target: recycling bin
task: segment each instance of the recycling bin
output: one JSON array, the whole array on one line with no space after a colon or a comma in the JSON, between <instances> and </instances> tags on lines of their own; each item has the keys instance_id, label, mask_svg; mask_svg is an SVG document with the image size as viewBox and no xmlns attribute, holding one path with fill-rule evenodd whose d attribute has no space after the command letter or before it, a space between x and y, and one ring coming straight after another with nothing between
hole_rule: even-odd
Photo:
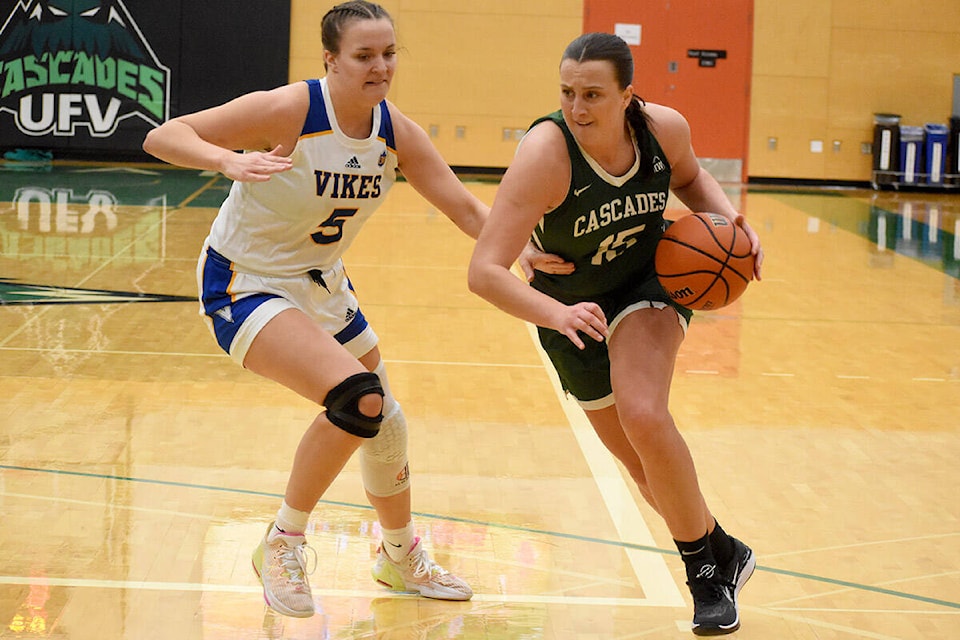
<instances>
[{"instance_id":1,"label":"recycling bin","mask_svg":"<svg viewBox=\"0 0 960 640\"><path fill-rule=\"evenodd\" d=\"M954 116L950 117L949 136L947 147L947 158L945 174L945 182L949 185L960 185L960 116Z\"/></svg>"},{"instance_id":2,"label":"recycling bin","mask_svg":"<svg viewBox=\"0 0 960 640\"><path fill-rule=\"evenodd\" d=\"M927 176L927 184L940 185L944 184L944 176L946 165L946 153L949 131L946 125L934 123L925 123L924 128L924 163Z\"/></svg>"},{"instance_id":3,"label":"recycling bin","mask_svg":"<svg viewBox=\"0 0 960 640\"><path fill-rule=\"evenodd\" d=\"M899 161L901 182L905 184L918 184L924 181L924 127L900 125L899 130Z\"/></svg>"},{"instance_id":4,"label":"recycling bin","mask_svg":"<svg viewBox=\"0 0 960 640\"><path fill-rule=\"evenodd\" d=\"M874 119L873 161L874 181L879 184L889 184L897 181L896 173L899 167L899 132L900 116L896 114L882 113L875 113Z\"/></svg>"}]
</instances>

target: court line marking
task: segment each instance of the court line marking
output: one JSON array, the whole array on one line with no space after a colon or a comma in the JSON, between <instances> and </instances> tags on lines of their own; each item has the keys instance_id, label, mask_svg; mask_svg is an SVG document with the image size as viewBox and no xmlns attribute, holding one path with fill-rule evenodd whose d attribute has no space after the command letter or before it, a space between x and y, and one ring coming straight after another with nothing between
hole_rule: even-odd
<instances>
[{"instance_id":1,"label":"court line marking","mask_svg":"<svg viewBox=\"0 0 960 640\"><path fill-rule=\"evenodd\" d=\"M0 585L35 585L59 587L111 589L133 589L150 591L261 594L262 586L235 585L208 583L167 582L128 580L108 580L73 578L0 576ZM470 602L479 602L519 604L572 605L615 607L635 607L660 606L643 599L590 597L565 596L484 594L475 593ZM345 590L312 588L313 596L374 599L388 598L399 599L421 599L417 594L392 593L385 590Z\"/></svg>"},{"instance_id":2,"label":"court line marking","mask_svg":"<svg viewBox=\"0 0 960 640\"><path fill-rule=\"evenodd\" d=\"M166 356L229 359L228 355L222 352L214 353L201 353L158 351L110 350L92 349L74 349L41 347L8 347L0 346L0 352L6 351L17 352L45 352L68 353L90 355L124 355L168 357ZM483 367L508 368L519 368L541 370L543 364L501 363L446 361L408 360L396 359L384 359L384 363L436 366Z\"/></svg>"},{"instance_id":3,"label":"court line marking","mask_svg":"<svg viewBox=\"0 0 960 640\"><path fill-rule=\"evenodd\" d=\"M786 557L810 554L816 554L824 552L858 548L870 546L896 544L908 543L960 536L960 532L949 532L947 533L931 534L920 536L914 536L859 542L853 544L824 546L815 548L808 548L769 554L765 554L765 558L782 558Z\"/></svg>"},{"instance_id":4,"label":"court line marking","mask_svg":"<svg viewBox=\"0 0 960 640\"><path fill-rule=\"evenodd\" d=\"M133 355L137 356L217 358L225 359L229 357L224 353L193 353L187 352L116 350L51 348L45 347L11 347L0 344L0 351L21 352L49 352L94 355ZM516 368L541 370L545 364L491 363L479 362L384 359L385 363L434 366ZM960 383L960 378L912 378L910 382L939 382ZM689 375L719 375L719 371L688 369L682 372ZM872 377L838 374L834 374L837 379L869 381ZM794 373L784 373L762 372L760 376L790 378L795 377ZM19 330L6 338L4 342L8 341L18 334ZM120 304L130 304L125 302Z\"/></svg>"},{"instance_id":5,"label":"court line marking","mask_svg":"<svg viewBox=\"0 0 960 640\"><path fill-rule=\"evenodd\" d=\"M803 616L792 615L788 615L784 612L778 611L773 611L752 606L745 606L741 605L740 609L785 620L802 623L813 627L817 627L848 634L853 637L861 639L880 640L902 640L900 637L870 632L860 628L837 624L824 621Z\"/></svg>"},{"instance_id":6,"label":"court line marking","mask_svg":"<svg viewBox=\"0 0 960 640\"><path fill-rule=\"evenodd\" d=\"M536 327L529 323L525 323L532 341L542 361L545 372L549 377L555 393L566 415L572 431L579 445L621 541L634 539L647 546L655 546L655 541L612 455L600 441L579 405L564 392L553 370L549 358L540 345ZM661 606L684 607L685 602L663 557L626 549L626 553L638 580L648 600Z\"/></svg>"},{"instance_id":7,"label":"court line marking","mask_svg":"<svg viewBox=\"0 0 960 640\"><path fill-rule=\"evenodd\" d=\"M198 520L224 522L224 520L210 514L125 505L118 505L101 500L97 501L46 495L0 491L0 497L5 497L89 507L107 507L114 509L157 515L164 515ZM582 589L596 586L616 586L631 587L636 585L633 581L626 579L599 577L595 574L550 568L551 573L586 580L595 580L595 582L581 585ZM458 557L471 559L483 563L537 570L542 569L532 562L521 562L505 559L492 559L485 556L457 551ZM342 534L313 529L309 529L309 534L312 538L334 542L338 540ZM372 544L374 539L370 538Z\"/></svg>"},{"instance_id":8,"label":"court line marking","mask_svg":"<svg viewBox=\"0 0 960 640\"><path fill-rule=\"evenodd\" d=\"M960 615L959 611L908 610L900 609L864 609L812 607L795 607L765 606L769 609L775 611L802 611L822 613L858 613L910 615L935 615L956 616Z\"/></svg>"},{"instance_id":9,"label":"court line marking","mask_svg":"<svg viewBox=\"0 0 960 640\"><path fill-rule=\"evenodd\" d=\"M414 511L413 516L475 525L577 541L649 552L657 554L678 556L679 552L620 540L610 540L555 531L550 531L521 526L446 515L441 515ZM0 470L6 470L110 480L222 492L279 499L282 494L218 486L184 482L55 469L47 469L5 464L0 464ZM870 592L960 610L960 602L954 602L842 580L771 567L758 564L756 570L804 580L847 587L854 590ZM320 499L319 503L361 510L373 510L372 506L345 502Z\"/></svg>"}]
</instances>

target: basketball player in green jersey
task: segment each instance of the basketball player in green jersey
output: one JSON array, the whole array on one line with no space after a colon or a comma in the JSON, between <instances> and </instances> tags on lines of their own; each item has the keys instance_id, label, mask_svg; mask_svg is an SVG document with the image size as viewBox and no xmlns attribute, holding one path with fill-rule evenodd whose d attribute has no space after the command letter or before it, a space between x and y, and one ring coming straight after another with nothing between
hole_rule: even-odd
<instances>
[{"instance_id":1,"label":"basketball player in green jersey","mask_svg":"<svg viewBox=\"0 0 960 640\"><path fill-rule=\"evenodd\" d=\"M740 624L736 597L756 566L752 549L723 531L707 506L699 486L693 459L667 408L674 363L692 312L673 303L656 280L653 265L654 250L665 226L663 215L671 190L690 210L716 212L741 226L751 241L759 280L762 255L759 239L710 175L702 170L692 149L689 125L678 112L663 106L643 103L632 91L633 60L627 43L611 34L591 33L575 39L563 54L560 69L561 110L533 123L501 183L468 268L471 290L511 314L537 325L541 341L566 391L576 398L605 446L626 466L645 499L662 516L683 558L694 605L693 632L701 636L733 633ZM538 248L569 261L573 267L553 273L535 272L529 286L509 272L514 259L531 237Z\"/></svg>"}]
</instances>

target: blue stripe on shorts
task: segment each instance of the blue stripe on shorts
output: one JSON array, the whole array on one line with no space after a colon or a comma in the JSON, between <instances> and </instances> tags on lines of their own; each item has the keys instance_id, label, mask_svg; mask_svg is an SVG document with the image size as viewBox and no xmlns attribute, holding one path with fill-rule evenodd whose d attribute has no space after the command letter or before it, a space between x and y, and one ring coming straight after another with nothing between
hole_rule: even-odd
<instances>
[{"instance_id":1,"label":"blue stripe on shorts","mask_svg":"<svg viewBox=\"0 0 960 640\"><path fill-rule=\"evenodd\" d=\"M347 327L333 336L341 344L345 344L356 337L367 328L368 324L361 310L358 307L354 316L350 321ZM352 285L349 287L352 289Z\"/></svg>"},{"instance_id":2,"label":"blue stripe on shorts","mask_svg":"<svg viewBox=\"0 0 960 640\"><path fill-rule=\"evenodd\" d=\"M211 319L218 344L225 352L230 353L230 347L240 327L255 309L268 300L279 297L274 294L253 294L234 301L228 290L234 276L231 262L213 249L208 247L203 269L201 301L206 315Z\"/></svg>"}]
</instances>

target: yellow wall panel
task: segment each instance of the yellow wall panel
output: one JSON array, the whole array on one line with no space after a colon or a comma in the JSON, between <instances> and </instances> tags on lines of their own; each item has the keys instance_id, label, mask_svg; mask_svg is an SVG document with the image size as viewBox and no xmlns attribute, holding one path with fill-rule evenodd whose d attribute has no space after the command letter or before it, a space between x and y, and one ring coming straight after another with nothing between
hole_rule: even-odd
<instances>
[{"instance_id":1,"label":"yellow wall panel","mask_svg":"<svg viewBox=\"0 0 960 640\"><path fill-rule=\"evenodd\" d=\"M872 152L866 154L862 149L862 144L872 144L872 128L858 127L846 129L831 126L826 133L824 155L824 179L859 181L864 180L864 176L869 176L872 169ZM839 149L835 148L834 141L840 142Z\"/></svg>"},{"instance_id":2,"label":"yellow wall panel","mask_svg":"<svg viewBox=\"0 0 960 640\"><path fill-rule=\"evenodd\" d=\"M509 119L495 116L462 116L451 121L437 114L427 114L416 112L405 112L408 116L421 125L429 133L435 125L437 134L432 140L449 165L464 167L506 167L515 152L519 137L526 128L528 122L515 122L518 118Z\"/></svg>"},{"instance_id":3,"label":"yellow wall panel","mask_svg":"<svg viewBox=\"0 0 960 640\"><path fill-rule=\"evenodd\" d=\"M953 72L960 72L960 32L954 34L934 32L918 35L911 39L906 36L896 39L888 37L890 32L836 29L830 75L830 122L839 127L872 126L872 114L878 112L901 113L904 124L922 124L926 122L946 123L951 111Z\"/></svg>"},{"instance_id":4,"label":"yellow wall panel","mask_svg":"<svg viewBox=\"0 0 960 640\"><path fill-rule=\"evenodd\" d=\"M749 149L750 175L756 177L780 177L787 176L806 179L824 179L824 153L811 153L810 140L825 140L827 129L827 80L819 78L785 78L770 76L755 81L751 102L750 145ZM776 138L776 150L769 147L769 138Z\"/></svg>"},{"instance_id":5,"label":"yellow wall panel","mask_svg":"<svg viewBox=\"0 0 960 640\"><path fill-rule=\"evenodd\" d=\"M404 40L410 43L401 57L405 76L404 91L396 97L407 108L414 111L431 111L456 115L472 114L501 115L523 113L529 116L536 115L546 107L554 107L559 101L558 76L559 62L565 45L580 33L578 21L561 18L542 18L538 24L538 46L531 46L529 26L518 22L503 23L499 17L458 14L420 14L411 19L405 14Z\"/></svg>"},{"instance_id":6,"label":"yellow wall panel","mask_svg":"<svg viewBox=\"0 0 960 640\"><path fill-rule=\"evenodd\" d=\"M833 5L832 19L834 27L869 30L885 30L903 33L908 31L927 32L956 32L960 26L960 3L956 0L915 0L908 2L896 0L837 0Z\"/></svg>"},{"instance_id":7,"label":"yellow wall panel","mask_svg":"<svg viewBox=\"0 0 960 640\"><path fill-rule=\"evenodd\" d=\"M753 73L759 76L778 75L809 77L822 77L828 73L831 31L830 12L832 0L808 0L804 2L782 2L778 0L755 0L754 15L754 38Z\"/></svg>"},{"instance_id":8,"label":"yellow wall panel","mask_svg":"<svg viewBox=\"0 0 960 640\"><path fill-rule=\"evenodd\" d=\"M405 9L397 19L401 58L403 84L396 87L391 99L426 130L433 124L439 133L433 140L448 163L455 165L504 167L509 164L515 149L515 139L503 140L503 129L525 129L534 118L557 108L559 104L558 76L559 60L566 45L581 32L580 5L568 3L568 15L556 16L557 6L550 15L495 15L460 11L412 12Z\"/></svg>"},{"instance_id":9,"label":"yellow wall panel","mask_svg":"<svg viewBox=\"0 0 960 640\"><path fill-rule=\"evenodd\" d=\"M394 19L400 51L398 69L388 98L427 131L436 130L434 142L448 163L461 166L506 167L515 152L515 138L504 139L503 130L525 129L532 119L558 107L558 65L564 47L581 32L582 6L581 0L536 0L520 3L510 0L488 0L479 3L461 4L429 0L397 0L381 3ZM335 3L310 0L293 0L292 13L290 79L294 80L323 76L320 30L322 17Z\"/></svg>"}]
</instances>

